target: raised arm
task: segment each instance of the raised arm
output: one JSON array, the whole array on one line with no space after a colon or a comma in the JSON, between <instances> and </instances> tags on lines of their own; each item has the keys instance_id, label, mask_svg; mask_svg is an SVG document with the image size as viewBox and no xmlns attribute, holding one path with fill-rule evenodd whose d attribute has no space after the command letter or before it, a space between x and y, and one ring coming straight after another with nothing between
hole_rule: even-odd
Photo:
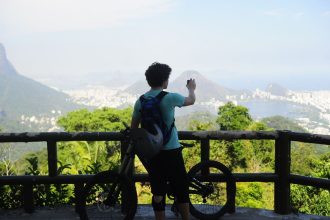
<instances>
[{"instance_id":1,"label":"raised arm","mask_svg":"<svg viewBox=\"0 0 330 220\"><path fill-rule=\"evenodd\" d=\"M192 105L195 103L196 96L195 98L195 92L196 86L195 79L191 79L187 81L187 85L186 86L189 92L189 94L187 98L186 96L184 102L183 106L187 106Z\"/></svg>"}]
</instances>

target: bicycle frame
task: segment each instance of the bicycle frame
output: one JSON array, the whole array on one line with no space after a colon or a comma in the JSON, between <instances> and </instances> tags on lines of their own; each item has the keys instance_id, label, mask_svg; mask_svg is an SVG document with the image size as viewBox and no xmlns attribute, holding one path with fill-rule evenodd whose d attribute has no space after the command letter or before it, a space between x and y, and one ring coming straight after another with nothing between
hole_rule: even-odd
<instances>
[{"instance_id":1,"label":"bicycle frame","mask_svg":"<svg viewBox=\"0 0 330 220\"><path fill-rule=\"evenodd\" d=\"M123 175L128 176L130 166L133 162L135 154L134 151L134 147L130 139L128 143L128 147L126 150L125 154L118 171L119 175ZM113 205L118 197L121 190L121 185L113 184L115 185L112 185L109 191L113 193L109 194L106 200L108 205Z\"/></svg>"},{"instance_id":2,"label":"bicycle frame","mask_svg":"<svg viewBox=\"0 0 330 220\"><path fill-rule=\"evenodd\" d=\"M207 185L199 181L195 178L190 178L189 184L189 188L190 187L194 189L189 189L189 193L192 194L200 194L204 196L206 196L214 192L213 186L209 185Z\"/></svg>"},{"instance_id":3,"label":"bicycle frame","mask_svg":"<svg viewBox=\"0 0 330 220\"><path fill-rule=\"evenodd\" d=\"M120 175L124 175L128 176L130 166L133 162L135 155L134 149L134 145L133 145L131 140L129 140L128 145L128 147L126 151L123 159L119 168L119 173Z\"/></svg>"}]
</instances>

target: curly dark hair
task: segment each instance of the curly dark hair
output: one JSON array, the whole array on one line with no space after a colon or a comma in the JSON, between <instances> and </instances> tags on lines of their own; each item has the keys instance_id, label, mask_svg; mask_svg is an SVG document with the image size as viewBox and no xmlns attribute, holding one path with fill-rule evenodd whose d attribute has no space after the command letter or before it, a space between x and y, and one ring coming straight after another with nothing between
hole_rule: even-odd
<instances>
[{"instance_id":1,"label":"curly dark hair","mask_svg":"<svg viewBox=\"0 0 330 220\"><path fill-rule=\"evenodd\" d=\"M145 73L146 79L150 87L155 88L153 87L158 87L162 86L165 81L169 79L169 75L170 75L172 69L166 64L162 64L157 62L155 62L149 66Z\"/></svg>"}]
</instances>

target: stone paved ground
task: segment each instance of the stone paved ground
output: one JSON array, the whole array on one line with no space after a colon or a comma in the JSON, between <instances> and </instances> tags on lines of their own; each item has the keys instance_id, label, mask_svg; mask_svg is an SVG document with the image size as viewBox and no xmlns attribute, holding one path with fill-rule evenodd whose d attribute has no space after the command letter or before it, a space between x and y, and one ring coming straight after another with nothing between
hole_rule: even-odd
<instances>
[{"instance_id":1,"label":"stone paved ground","mask_svg":"<svg viewBox=\"0 0 330 220\"><path fill-rule=\"evenodd\" d=\"M39 208L32 214L25 213L22 209L14 210L0 210L0 220L79 220L78 215L74 212L74 207L70 206L61 206L63 207L49 208ZM243 208L237 208L236 213L232 214L227 214L220 219L227 220L288 220L330 220L330 217L326 217L310 215L305 215L301 214L280 215L276 214L272 211L259 209ZM139 205L135 220L149 220L154 219L153 214L152 208L148 205ZM173 215L168 206L166 212L167 219L181 219ZM190 219L195 220L195 217Z\"/></svg>"}]
</instances>

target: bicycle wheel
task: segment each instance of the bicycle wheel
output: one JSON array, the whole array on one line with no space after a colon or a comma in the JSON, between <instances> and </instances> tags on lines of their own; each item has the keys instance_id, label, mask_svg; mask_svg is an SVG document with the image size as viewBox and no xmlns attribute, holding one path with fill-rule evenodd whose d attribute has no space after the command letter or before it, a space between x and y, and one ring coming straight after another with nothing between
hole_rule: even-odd
<instances>
[{"instance_id":1,"label":"bicycle wheel","mask_svg":"<svg viewBox=\"0 0 330 220\"><path fill-rule=\"evenodd\" d=\"M227 212L231 211L235 204L236 185L232 175L229 169L224 165L216 161L207 161L198 164L191 168L188 174L190 181L189 191L190 203L190 211L193 216L199 219L206 219L204 220L217 219L223 215Z\"/></svg>"},{"instance_id":2,"label":"bicycle wheel","mask_svg":"<svg viewBox=\"0 0 330 220\"><path fill-rule=\"evenodd\" d=\"M132 220L135 215L137 207L137 197L135 188L133 183L128 178L117 173L112 171L105 171L99 173L95 175L91 181L86 184L83 190L82 194L81 203L81 207L79 211L80 219L85 220L108 219L115 219ZM127 202L123 204L122 201L123 193L129 198Z\"/></svg>"}]
</instances>

